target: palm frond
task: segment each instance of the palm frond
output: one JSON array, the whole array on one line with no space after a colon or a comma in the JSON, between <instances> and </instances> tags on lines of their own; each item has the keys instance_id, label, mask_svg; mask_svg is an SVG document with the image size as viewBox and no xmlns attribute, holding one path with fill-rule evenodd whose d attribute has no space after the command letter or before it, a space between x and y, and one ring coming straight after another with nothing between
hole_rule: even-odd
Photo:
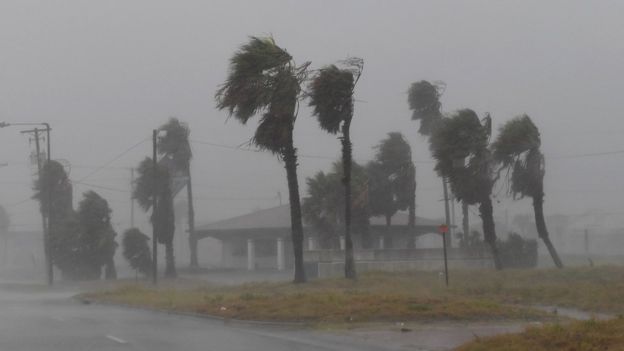
<instances>
[{"instance_id":1,"label":"palm frond","mask_svg":"<svg viewBox=\"0 0 624 351\"><path fill-rule=\"evenodd\" d=\"M243 123L247 122L249 118L266 108L270 103L273 93L272 88L276 74L293 59L285 50L276 45L273 38L267 37L263 38L251 37L248 43L242 46L233 56L230 61L230 67L228 76L225 82L218 90L215 97L217 101L217 108L225 109Z\"/></svg>"},{"instance_id":2,"label":"palm frond","mask_svg":"<svg viewBox=\"0 0 624 351\"><path fill-rule=\"evenodd\" d=\"M408 91L408 103L411 110L413 110L412 119L415 120L420 120L420 126L419 133L423 135L431 135L436 126L437 122L442 118L440 97L441 95L441 91L440 87L423 80L412 84Z\"/></svg>"},{"instance_id":3,"label":"palm frond","mask_svg":"<svg viewBox=\"0 0 624 351\"><path fill-rule=\"evenodd\" d=\"M158 129L165 131L164 135L159 135L157 145L158 153L172 158L177 169L185 169L192 158L192 153L189 141L190 131L188 125L172 117L163 125Z\"/></svg>"}]
</instances>

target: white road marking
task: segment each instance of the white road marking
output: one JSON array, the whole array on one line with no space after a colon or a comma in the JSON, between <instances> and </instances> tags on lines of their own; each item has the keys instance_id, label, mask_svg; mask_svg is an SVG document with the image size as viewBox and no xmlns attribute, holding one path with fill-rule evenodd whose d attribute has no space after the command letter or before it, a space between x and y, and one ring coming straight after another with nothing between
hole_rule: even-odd
<instances>
[{"instance_id":1,"label":"white road marking","mask_svg":"<svg viewBox=\"0 0 624 351\"><path fill-rule=\"evenodd\" d=\"M120 344L127 344L127 341L124 340L119 338L112 335L106 335L107 338L116 342Z\"/></svg>"}]
</instances>

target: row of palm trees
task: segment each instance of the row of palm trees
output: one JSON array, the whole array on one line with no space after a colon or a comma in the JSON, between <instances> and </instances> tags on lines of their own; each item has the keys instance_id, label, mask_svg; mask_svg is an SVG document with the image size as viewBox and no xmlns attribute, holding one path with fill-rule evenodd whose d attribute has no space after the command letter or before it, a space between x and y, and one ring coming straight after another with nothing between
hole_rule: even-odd
<instances>
[{"instance_id":1,"label":"row of palm trees","mask_svg":"<svg viewBox=\"0 0 624 351\"><path fill-rule=\"evenodd\" d=\"M253 115L260 115L260 122L252 141L258 147L276 154L284 161L288 182L295 267L294 283L301 283L306 281L303 265L303 232L301 206L297 173L297 151L293 142L293 131L299 105L304 99L308 99L321 128L331 134L339 134L342 147L343 180L345 191L345 276L350 279L356 278L351 231L351 185L352 145L350 135L350 127L354 112L354 89L362 73L364 60L357 58L351 58L334 65L329 65L315 71L309 70L310 62L297 65L291 55L284 49L278 46L272 38L251 37L248 43L244 45L231 57L229 75L216 94L217 108L227 111L244 125ZM303 85L309 81L307 92Z\"/></svg>"},{"instance_id":2,"label":"row of palm trees","mask_svg":"<svg viewBox=\"0 0 624 351\"><path fill-rule=\"evenodd\" d=\"M420 121L420 134L428 137L431 153L436 162L435 170L450 185L455 198L461 201L464 209L469 205L478 205L483 227L484 238L491 249L496 269L503 269L498 251L496 231L493 216L492 189L503 173L508 183L510 193L515 198L532 197L538 235L544 242L556 266L561 269L563 265L549 237L543 213L545 164L543 155L540 149L541 143L539 130L528 115L521 115L509 121L501 127L495 142L489 143L492 136L491 118L488 113L481 120L473 110L463 109L448 115L442 114L440 98L444 88L443 84L433 84L427 81L421 81L411 84L408 93L408 103L413 112L412 119ZM467 223L467 211L464 211L464 223Z\"/></svg>"},{"instance_id":3,"label":"row of palm trees","mask_svg":"<svg viewBox=\"0 0 624 351\"><path fill-rule=\"evenodd\" d=\"M363 59L352 58L311 71L309 61L297 66L293 57L270 37L251 37L230 59L229 75L215 95L218 109L225 110L244 125L256 114L261 119L252 141L259 148L272 152L284 161L288 182L295 267L294 283L306 282L303 266L303 231L297 171L297 151L293 142L293 131L300 103L307 99L321 128L331 134L340 134L342 152L345 216L345 278L356 279L351 232L351 186L352 144L350 136L350 127L354 113L354 90L363 70ZM435 169L450 185L455 198L462 202L465 215L468 205L478 205L482 220L485 240L491 247L496 267L500 269L502 265L498 254L491 196L493 187L502 172L508 170L511 191L515 196L529 196L533 198L539 235L545 242L557 266L562 267L561 262L548 237L542 210L543 193L544 160L540 149L539 132L527 115L517 118L503 126L496 142L490 145L491 120L488 114L481 120L474 111L467 109L461 110L451 116L445 116L441 110L441 85L423 81L410 86L408 102L413 112L412 118L421 121L419 133L428 137L432 154L436 161Z\"/></svg>"}]
</instances>

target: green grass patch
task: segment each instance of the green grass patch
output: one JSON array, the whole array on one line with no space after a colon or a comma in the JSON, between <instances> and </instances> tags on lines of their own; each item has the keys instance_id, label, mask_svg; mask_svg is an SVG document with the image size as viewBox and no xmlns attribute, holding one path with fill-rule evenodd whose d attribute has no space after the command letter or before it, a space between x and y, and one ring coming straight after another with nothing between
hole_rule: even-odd
<instances>
[{"instance_id":1,"label":"green grass patch","mask_svg":"<svg viewBox=\"0 0 624 351\"><path fill-rule=\"evenodd\" d=\"M516 334L508 334L475 340L458 348L459 351L488 351L499 350L512 351L529 350L533 351L558 350L591 351L596 350L624 350L624 318L617 318L609 321L598 321L592 320L561 325L557 324L540 327L530 327L524 332Z\"/></svg>"},{"instance_id":2,"label":"green grass patch","mask_svg":"<svg viewBox=\"0 0 624 351\"><path fill-rule=\"evenodd\" d=\"M503 319L524 320L545 318L545 314L521 306L540 304L576 308L591 311L619 314L624 312L624 300L620 297L624 288L624 267L601 266L593 268L576 268L536 270L476 271L453 271L450 276L450 287L446 288L436 272L402 272L398 273L376 272L362 274L357 281L338 279L315 280L305 284L279 283L258 283L224 287L203 286L197 287L187 282L180 287L170 283L167 287L153 288L147 285L130 285L112 290L85 294L88 298L104 301L161 309L203 313L235 319L281 321L297 321L318 323L454 320L494 320Z\"/></svg>"}]
</instances>

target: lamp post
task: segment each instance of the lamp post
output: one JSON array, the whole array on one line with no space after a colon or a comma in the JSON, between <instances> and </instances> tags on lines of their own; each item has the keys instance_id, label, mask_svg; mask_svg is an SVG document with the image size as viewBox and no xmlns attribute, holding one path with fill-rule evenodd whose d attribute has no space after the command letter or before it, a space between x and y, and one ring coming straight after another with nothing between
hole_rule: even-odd
<instances>
[{"instance_id":1,"label":"lamp post","mask_svg":"<svg viewBox=\"0 0 624 351\"><path fill-rule=\"evenodd\" d=\"M47 285L53 285L53 279L52 254L50 248L50 238L52 222L51 218L52 210L52 192L50 187L48 185L47 198L48 205L46 214L42 213L44 232L43 236L45 261L46 261L46 267ZM44 122L38 123L14 123L0 122L0 128L3 128L11 126L44 126L46 134L47 150L47 163L51 162L51 145L50 134L51 128L49 124ZM41 178L40 152L38 147L37 149L38 173L39 180ZM40 129L35 128L34 130L24 131L29 133L31 132L35 134L36 142L39 146L39 134Z\"/></svg>"}]
</instances>

